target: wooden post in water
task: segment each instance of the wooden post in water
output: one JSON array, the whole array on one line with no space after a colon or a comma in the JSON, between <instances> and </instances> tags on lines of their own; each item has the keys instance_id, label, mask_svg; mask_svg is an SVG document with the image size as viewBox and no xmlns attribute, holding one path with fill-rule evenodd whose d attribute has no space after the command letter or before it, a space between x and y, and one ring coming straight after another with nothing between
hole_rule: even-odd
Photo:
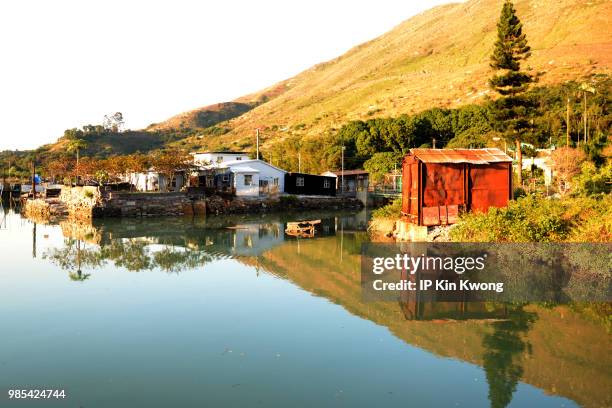
<instances>
[{"instance_id":1,"label":"wooden post in water","mask_svg":"<svg viewBox=\"0 0 612 408\"><path fill-rule=\"evenodd\" d=\"M257 128L256 131L256 159L259 160L259 128Z\"/></svg>"}]
</instances>

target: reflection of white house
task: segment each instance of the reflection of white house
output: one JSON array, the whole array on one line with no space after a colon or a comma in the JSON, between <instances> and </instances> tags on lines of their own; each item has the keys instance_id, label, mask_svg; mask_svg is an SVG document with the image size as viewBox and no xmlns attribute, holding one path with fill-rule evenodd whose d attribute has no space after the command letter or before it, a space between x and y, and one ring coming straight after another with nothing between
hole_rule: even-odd
<instances>
[{"instance_id":1,"label":"reflection of white house","mask_svg":"<svg viewBox=\"0 0 612 408\"><path fill-rule=\"evenodd\" d=\"M533 165L543 170L544 176L545 185L550 185L552 181L553 175L553 162L551 156L553 149L537 149L537 153L536 157L532 158L523 158L522 166L523 170L530 170L532 165Z\"/></svg>"},{"instance_id":2,"label":"reflection of white house","mask_svg":"<svg viewBox=\"0 0 612 408\"><path fill-rule=\"evenodd\" d=\"M137 191L179 191L186 181L182 172L175 172L174 179L169 187L167 189L168 180L166 176L150 169L149 171L140 173L130 173L128 176L128 182L134 185Z\"/></svg>"},{"instance_id":3,"label":"reflection of white house","mask_svg":"<svg viewBox=\"0 0 612 408\"><path fill-rule=\"evenodd\" d=\"M212 166L226 168L234 174L234 185L236 196L251 197L258 197L259 195L266 194L280 193L284 192L284 183L285 171L261 160L253 159L242 159L220 163Z\"/></svg>"},{"instance_id":4,"label":"reflection of white house","mask_svg":"<svg viewBox=\"0 0 612 408\"><path fill-rule=\"evenodd\" d=\"M245 224L237 225L233 227L234 234L232 238L231 249L233 255L242 256L254 256L259 255L268 250L284 242L284 225L281 223L270 223L268 224Z\"/></svg>"},{"instance_id":5,"label":"reflection of white house","mask_svg":"<svg viewBox=\"0 0 612 408\"><path fill-rule=\"evenodd\" d=\"M214 151L210 152L198 152L192 153L194 160L195 165L221 165L225 162L245 160L249 160L248 154L244 152L218 151Z\"/></svg>"}]
</instances>

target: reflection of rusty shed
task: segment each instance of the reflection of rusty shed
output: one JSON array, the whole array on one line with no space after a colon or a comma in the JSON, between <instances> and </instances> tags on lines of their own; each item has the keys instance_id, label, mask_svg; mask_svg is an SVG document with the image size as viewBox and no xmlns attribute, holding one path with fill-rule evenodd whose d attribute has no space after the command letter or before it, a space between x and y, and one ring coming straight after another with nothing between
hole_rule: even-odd
<instances>
[{"instance_id":1,"label":"reflection of rusty shed","mask_svg":"<svg viewBox=\"0 0 612 408\"><path fill-rule=\"evenodd\" d=\"M402 213L413 223L420 225L436 225L451 224L456 222L460 211L487 211L489 207L504 207L512 197L512 159L500 150L495 148L479 149L419 149L410 149L410 153L404 159L403 166Z\"/></svg>"}]
</instances>

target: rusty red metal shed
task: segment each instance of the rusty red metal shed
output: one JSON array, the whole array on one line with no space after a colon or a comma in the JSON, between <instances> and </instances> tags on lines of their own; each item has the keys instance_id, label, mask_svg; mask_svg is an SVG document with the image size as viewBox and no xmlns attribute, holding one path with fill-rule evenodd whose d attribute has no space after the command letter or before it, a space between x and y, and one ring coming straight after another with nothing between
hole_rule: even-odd
<instances>
[{"instance_id":1,"label":"rusty red metal shed","mask_svg":"<svg viewBox=\"0 0 612 408\"><path fill-rule=\"evenodd\" d=\"M512 196L512 159L500 150L495 148L477 149L426 149L420 148L411 150L403 160L402 212L412 223L425 226L451 224L456 222L460 211L487 211L489 207L505 207Z\"/></svg>"}]
</instances>

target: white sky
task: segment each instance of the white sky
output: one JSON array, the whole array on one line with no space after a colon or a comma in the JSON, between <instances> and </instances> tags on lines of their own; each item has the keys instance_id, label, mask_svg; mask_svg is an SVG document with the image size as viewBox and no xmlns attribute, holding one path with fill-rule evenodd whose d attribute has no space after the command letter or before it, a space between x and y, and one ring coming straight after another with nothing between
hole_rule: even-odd
<instances>
[{"instance_id":1,"label":"white sky","mask_svg":"<svg viewBox=\"0 0 612 408\"><path fill-rule=\"evenodd\" d=\"M312 0L306 1L284 0L153 1L99 0L19 0L0 3L0 150L32 148L54 141L68 128L101 123L104 114L120 111L124 114L127 128L138 129L181 112L217 102L228 101L271 85L292 76L317 63L334 58L354 46L384 33L411 16L448 0L411 1L407 0Z\"/></svg>"}]
</instances>

